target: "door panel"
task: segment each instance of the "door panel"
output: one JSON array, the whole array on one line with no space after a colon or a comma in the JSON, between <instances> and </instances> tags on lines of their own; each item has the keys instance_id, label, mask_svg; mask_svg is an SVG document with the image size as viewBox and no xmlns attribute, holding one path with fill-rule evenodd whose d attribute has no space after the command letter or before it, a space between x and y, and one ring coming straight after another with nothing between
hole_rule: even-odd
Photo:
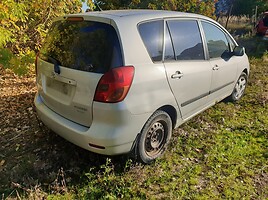
<instances>
[{"instance_id":1,"label":"door panel","mask_svg":"<svg viewBox=\"0 0 268 200\"><path fill-rule=\"evenodd\" d=\"M167 77L172 91L181 110L181 113L184 119L187 118L203 108L206 105L210 87L211 79L211 67L208 61L194 62L196 61L188 62L170 63L165 63L166 73L167 71ZM176 76L181 75L181 78Z\"/></svg>"},{"instance_id":2,"label":"door panel","mask_svg":"<svg viewBox=\"0 0 268 200\"><path fill-rule=\"evenodd\" d=\"M165 60L164 64L166 69L167 77L171 89L181 110L181 114L184 119L189 117L204 108L207 102L207 97L209 93L212 73L210 62L205 60L203 44L197 21L193 20L179 20L169 20L166 22L165 45Z\"/></svg>"},{"instance_id":3,"label":"door panel","mask_svg":"<svg viewBox=\"0 0 268 200\"><path fill-rule=\"evenodd\" d=\"M207 45L211 65L212 73L212 78L209 98L209 102L213 102L221 99L232 92L233 86L235 81L237 70L237 61L236 57L232 56L230 47L231 45L227 38L226 34L221 29L214 25L208 22L203 21L202 24Z\"/></svg>"},{"instance_id":4,"label":"door panel","mask_svg":"<svg viewBox=\"0 0 268 200\"><path fill-rule=\"evenodd\" d=\"M227 95L232 92L236 76L237 63L235 58L231 58L227 61L220 59L210 60L212 71L212 78L210 92L209 101L216 101L214 100L222 99L222 97Z\"/></svg>"}]
</instances>

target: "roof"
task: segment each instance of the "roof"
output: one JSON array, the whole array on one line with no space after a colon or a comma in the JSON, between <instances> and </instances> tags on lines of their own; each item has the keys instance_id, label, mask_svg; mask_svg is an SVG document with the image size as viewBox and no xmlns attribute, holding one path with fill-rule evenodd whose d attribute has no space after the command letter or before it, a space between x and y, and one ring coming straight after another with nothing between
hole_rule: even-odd
<instances>
[{"instance_id":1,"label":"roof","mask_svg":"<svg viewBox=\"0 0 268 200\"><path fill-rule=\"evenodd\" d=\"M203 18L210 19L206 17L201 15L190 13L162 10L151 10L147 9L143 10L137 9L133 9L131 10L115 10L99 11L95 11L83 13L75 14L77 17L77 15L81 16L88 16L101 17L115 20L116 21L123 18L131 18L132 20L139 21L161 18L176 17L186 17Z\"/></svg>"}]
</instances>

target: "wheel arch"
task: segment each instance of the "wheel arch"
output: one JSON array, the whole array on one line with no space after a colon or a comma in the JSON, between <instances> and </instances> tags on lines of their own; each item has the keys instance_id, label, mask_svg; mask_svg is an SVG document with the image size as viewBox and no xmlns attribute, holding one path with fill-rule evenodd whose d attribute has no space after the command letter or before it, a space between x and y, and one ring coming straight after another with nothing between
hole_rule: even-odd
<instances>
[{"instance_id":1,"label":"wheel arch","mask_svg":"<svg viewBox=\"0 0 268 200\"><path fill-rule=\"evenodd\" d=\"M178 114L177 113L176 108L175 110L174 106L169 105L166 105L162 106L155 110L155 112L154 111L147 120L153 115L156 111L160 110L165 112L170 116L172 124L172 129L174 129L176 125L177 121ZM141 130L137 135L134 141L133 142L130 152L130 157L135 158L133 159L137 159L137 150L138 152L137 147L138 149L137 145L139 138L140 138L142 129L143 129L145 124L144 124Z\"/></svg>"},{"instance_id":2,"label":"wheel arch","mask_svg":"<svg viewBox=\"0 0 268 200\"><path fill-rule=\"evenodd\" d=\"M247 68L246 68L241 72L244 72L248 77L249 73Z\"/></svg>"},{"instance_id":3,"label":"wheel arch","mask_svg":"<svg viewBox=\"0 0 268 200\"><path fill-rule=\"evenodd\" d=\"M175 108L173 106L169 105L165 105L161 107L156 110L161 110L165 112L170 116L172 123L172 129L174 129L176 125L177 119L178 115L177 117L177 112Z\"/></svg>"}]
</instances>

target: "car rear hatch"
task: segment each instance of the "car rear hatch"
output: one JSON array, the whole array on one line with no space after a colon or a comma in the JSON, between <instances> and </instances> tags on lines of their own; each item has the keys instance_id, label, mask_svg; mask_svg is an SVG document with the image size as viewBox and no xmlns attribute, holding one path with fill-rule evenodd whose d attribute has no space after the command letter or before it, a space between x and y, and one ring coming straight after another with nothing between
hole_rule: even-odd
<instances>
[{"instance_id":1,"label":"car rear hatch","mask_svg":"<svg viewBox=\"0 0 268 200\"><path fill-rule=\"evenodd\" d=\"M114 28L109 24L101 22L84 20L82 17L69 17L69 18L57 21L53 23L49 31L46 39L41 49L36 63L38 92L42 99L45 105L58 114L70 120L85 126L90 126L92 122L92 109L95 91L98 83L103 74L109 70L118 66L122 66L122 55L118 37Z\"/></svg>"}]
</instances>

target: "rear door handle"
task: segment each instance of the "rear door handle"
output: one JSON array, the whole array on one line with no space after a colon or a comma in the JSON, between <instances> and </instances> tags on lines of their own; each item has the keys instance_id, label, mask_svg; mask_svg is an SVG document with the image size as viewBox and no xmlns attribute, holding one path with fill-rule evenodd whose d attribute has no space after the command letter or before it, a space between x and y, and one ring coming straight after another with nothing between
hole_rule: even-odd
<instances>
[{"instance_id":1,"label":"rear door handle","mask_svg":"<svg viewBox=\"0 0 268 200\"><path fill-rule=\"evenodd\" d=\"M219 70L220 67L217 65L216 65L211 69L215 70Z\"/></svg>"},{"instance_id":2,"label":"rear door handle","mask_svg":"<svg viewBox=\"0 0 268 200\"><path fill-rule=\"evenodd\" d=\"M179 71L176 71L174 75L173 73L171 76L172 79L181 79L179 78L183 77L184 74Z\"/></svg>"}]
</instances>

